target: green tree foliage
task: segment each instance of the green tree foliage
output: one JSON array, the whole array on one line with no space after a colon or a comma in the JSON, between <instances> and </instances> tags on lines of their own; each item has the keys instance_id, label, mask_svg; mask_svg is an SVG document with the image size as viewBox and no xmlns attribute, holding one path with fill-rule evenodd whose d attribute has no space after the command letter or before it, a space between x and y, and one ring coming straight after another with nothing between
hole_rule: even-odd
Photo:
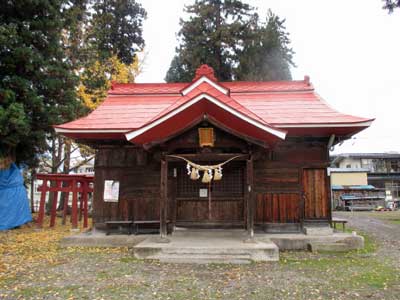
<instances>
[{"instance_id":1,"label":"green tree foliage","mask_svg":"<svg viewBox=\"0 0 400 300\"><path fill-rule=\"evenodd\" d=\"M142 27L143 21L146 17L146 11L134 0L91 0L88 12L88 25L84 32L83 43L84 63L80 74L79 97L88 109L92 110L104 100L110 85L110 80L115 80L119 82L134 82L134 76L138 74L139 66L137 52L142 50L144 46L144 40L142 36Z\"/></svg>"},{"instance_id":2,"label":"green tree foliage","mask_svg":"<svg viewBox=\"0 0 400 300\"><path fill-rule=\"evenodd\" d=\"M180 44L176 51L176 55L166 76L166 82L185 81L191 81L197 67L205 63L214 68L216 77L221 80L231 80L233 64L237 59L237 51L241 47L248 32L248 27L254 13L252 7L237 0L196 0L194 4L185 7L185 11L189 16L189 20L180 20L181 29L178 35L180 39Z\"/></svg>"},{"instance_id":3,"label":"green tree foliage","mask_svg":"<svg viewBox=\"0 0 400 300\"><path fill-rule=\"evenodd\" d=\"M0 8L0 145L1 157L13 157L18 162L23 162L33 166L37 161L37 154L43 153L47 148L46 138L52 130L52 125L74 118L79 106L76 96L75 87L77 82L76 77L72 75L71 67L61 46L61 34L64 23L64 13L65 3L61 0L21 0L17 1L0 1Z\"/></svg>"},{"instance_id":4,"label":"green tree foliage","mask_svg":"<svg viewBox=\"0 0 400 300\"><path fill-rule=\"evenodd\" d=\"M383 0L384 4L383 8L388 10L390 14L391 13L392 13L395 8L400 8L400 0Z\"/></svg>"},{"instance_id":5,"label":"green tree foliage","mask_svg":"<svg viewBox=\"0 0 400 300\"><path fill-rule=\"evenodd\" d=\"M88 39L89 46L95 51L98 56L97 60L104 61L115 55L116 55L121 62L129 65L133 62L136 52L141 50L144 45L144 40L142 36L142 26L143 22L146 17L146 12L143 7L134 0L95 0L92 9L94 11L88 31L89 32Z\"/></svg>"},{"instance_id":6,"label":"green tree foliage","mask_svg":"<svg viewBox=\"0 0 400 300\"><path fill-rule=\"evenodd\" d=\"M235 77L237 80L248 81L291 80L290 65L294 65L293 60L293 50L289 47L290 41L288 35L285 30L284 21L269 11L265 23L257 26L249 38L250 42L246 43L243 50L240 54L239 63L238 67L235 71Z\"/></svg>"},{"instance_id":7,"label":"green tree foliage","mask_svg":"<svg viewBox=\"0 0 400 300\"><path fill-rule=\"evenodd\" d=\"M65 49L65 53L76 74L83 66L88 57L85 53L86 46L85 39L87 28L86 24L88 24L90 0L69 0L69 4L64 13L64 26L62 34L62 38L63 48Z\"/></svg>"},{"instance_id":8,"label":"green tree foliage","mask_svg":"<svg viewBox=\"0 0 400 300\"><path fill-rule=\"evenodd\" d=\"M185 7L185 11L189 16L187 20L181 19L181 29L178 34L180 44L176 50L176 54L164 79L168 82L187 82L193 79L196 68L202 64L207 64L214 68L216 77L224 82L236 79L247 80L282 80L291 78L289 67L293 64L292 60L293 50L289 47L290 41L288 35L285 30L284 21L270 12L267 17L266 22L260 22L259 17L255 12L254 8L238 0L196 0L194 4ZM264 65L259 65L261 60Z\"/></svg>"}]
</instances>

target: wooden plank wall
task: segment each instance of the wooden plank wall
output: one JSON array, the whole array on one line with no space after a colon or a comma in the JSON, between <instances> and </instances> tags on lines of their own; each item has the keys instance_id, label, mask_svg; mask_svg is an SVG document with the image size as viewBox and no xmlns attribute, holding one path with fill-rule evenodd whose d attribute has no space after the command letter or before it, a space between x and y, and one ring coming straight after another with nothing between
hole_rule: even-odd
<instances>
[{"instance_id":1,"label":"wooden plank wall","mask_svg":"<svg viewBox=\"0 0 400 300\"><path fill-rule=\"evenodd\" d=\"M262 162L260 161L255 163L255 174L254 178L255 184L256 211L255 218L255 223L295 223L300 222L301 214L301 191L299 167L280 162L266 161Z\"/></svg>"},{"instance_id":2,"label":"wooden plank wall","mask_svg":"<svg viewBox=\"0 0 400 300\"><path fill-rule=\"evenodd\" d=\"M303 218L304 210L303 195L309 195L309 199L313 199L315 206L309 209L308 218L324 218L329 217L329 194L326 182L326 174L321 174L328 162L326 147L327 141L319 142L309 142L301 140L293 141L289 139L275 146L272 153L264 149L254 150L254 183L253 194L256 204L255 219L256 223L297 223ZM160 161L157 156L129 146L107 146L97 150L95 165L95 174L93 219L95 223L100 223L112 219L159 220L160 178ZM189 209L197 214L192 218L202 220L206 219L207 207L207 201L197 201L198 207L193 207L193 203L183 201L176 205L176 179L172 177L173 167L169 166L167 219L173 219L177 216L191 215L184 210ZM212 215L213 220L226 220L225 216L230 216L229 219L240 220L245 218L247 207L241 202L223 198L212 203L213 209L219 215ZM108 203L103 201L104 179L120 180L120 201L116 203ZM317 170L310 173L303 173L303 169L313 169Z\"/></svg>"},{"instance_id":3,"label":"wooden plank wall","mask_svg":"<svg viewBox=\"0 0 400 300\"><path fill-rule=\"evenodd\" d=\"M160 180L160 162L153 160L149 157L142 150L129 147L119 147L117 148L103 148L97 150L95 165L95 173L93 219L95 223L101 223L108 220L159 220ZM104 180L120 180L120 199L118 203L103 202Z\"/></svg>"},{"instance_id":4,"label":"wooden plank wall","mask_svg":"<svg viewBox=\"0 0 400 300\"><path fill-rule=\"evenodd\" d=\"M256 212L255 217L255 223L299 223L304 217L304 202L303 194L313 191L325 191L325 181L320 181L326 177L313 177L308 181L308 185L303 185L303 169L312 166L320 166L324 171L328 161L325 141L321 142L297 140L288 140L275 147L270 155L263 155L254 163L255 201ZM317 193L318 197L312 198L317 202L317 206L326 208L329 202L329 198L327 194L323 195ZM315 218L325 218L327 214L318 214Z\"/></svg>"},{"instance_id":5,"label":"wooden plank wall","mask_svg":"<svg viewBox=\"0 0 400 300\"><path fill-rule=\"evenodd\" d=\"M301 195L298 193L280 193L269 193L263 194L259 193L256 197L256 208L255 223L299 223L301 215Z\"/></svg>"},{"instance_id":6,"label":"wooden plank wall","mask_svg":"<svg viewBox=\"0 0 400 300\"><path fill-rule=\"evenodd\" d=\"M326 170L318 168L312 168L308 169L303 169L303 182L305 195L304 200L305 198L304 209L305 219L324 219L328 218L329 214L329 204L328 200L330 191L328 189L326 178Z\"/></svg>"},{"instance_id":7,"label":"wooden plank wall","mask_svg":"<svg viewBox=\"0 0 400 300\"><path fill-rule=\"evenodd\" d=\"M178 200L177 211L177 221L188 222L196 222L213 221L217 222L222 221L233 222L240 222L244 220L243 211L244 211L243 202L243 198L239 199L223 199L213 199L211 202L211 219L208 218L208 200L206 199L200 201L192 199L184 199Z\"/></svg>"}]
</instances>

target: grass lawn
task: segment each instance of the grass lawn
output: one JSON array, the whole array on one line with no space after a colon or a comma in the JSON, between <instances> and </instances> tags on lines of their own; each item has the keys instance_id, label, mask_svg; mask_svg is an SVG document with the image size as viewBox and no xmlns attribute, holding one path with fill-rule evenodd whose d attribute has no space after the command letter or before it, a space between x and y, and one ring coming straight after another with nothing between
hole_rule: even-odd
<instances>
[{"instance_id":1,"label":"grass lawn","mask_svg":"<svg viewBox=\"0 0 400 300\"><path fill-rule=\"evenodd\" d=\"M380 245L366 236L366 246L364 250L345 253L282 252L280 262L237 265L211 264L207 265L169 264L136 260L130 254L127 248L112 249L90 248L58 248L58 241L64 236L71 234L68 226L57 226L56 229L45 229L38 232L31 228L23 228L0 234L0 299L178 299L371 299L398 299L400 294L400 272L392 266L390 258L377 255L377 250Z\"/></svg>"}]
</instances>

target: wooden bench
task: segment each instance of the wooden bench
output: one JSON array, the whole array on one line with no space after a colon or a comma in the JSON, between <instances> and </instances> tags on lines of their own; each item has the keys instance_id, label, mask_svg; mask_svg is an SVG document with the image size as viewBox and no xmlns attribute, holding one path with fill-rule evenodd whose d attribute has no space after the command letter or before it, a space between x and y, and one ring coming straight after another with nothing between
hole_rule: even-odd
<instances>
[{"instance_id":1,"label":"wooden bench","mask_svg":"<svg viewBox=\"0 0 400 300\"><path fill-rule=\"evenodd\" d=\"M129 236L132 232L132 229L133 221L107 221L105 222L106 228L106 235L108 235L111 233L111 229L114 227L118 226L119 233L120 232L122 232L122 228L125 227L129 228L128 229L128 232Z\"/></svg>"},{"instance_id":2,"label":"wooden bench","mask_svg":"<svg viewBox=\"0 0 400 300\"><path fill-rule=\"evenodd\" d=\"M343 224L342 225L342 229L344 233L345 231L345 225L348 221L344 219L334 218L332 218L332 224L334 229L336 229L336 225L339 223Z\"/></svg>"}]
</instances>

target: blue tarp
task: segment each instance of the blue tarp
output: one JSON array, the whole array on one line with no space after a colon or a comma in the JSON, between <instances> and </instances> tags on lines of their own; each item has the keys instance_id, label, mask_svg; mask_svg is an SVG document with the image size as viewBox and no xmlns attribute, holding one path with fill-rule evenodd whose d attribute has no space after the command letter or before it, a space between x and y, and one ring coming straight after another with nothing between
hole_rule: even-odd
<instances>
[{"instance_id":1,"label":"blue tarp","mask_svg":"<svg viewBox=\"0 0 400 300\"><path fill-rule=\"evenodd\" d=\"M5 230L20 226L32 220L29 204L22 174L16 165L12 164L10 168L6 170L0 170L0 230Z\"/></svg>"}]
</instances>

